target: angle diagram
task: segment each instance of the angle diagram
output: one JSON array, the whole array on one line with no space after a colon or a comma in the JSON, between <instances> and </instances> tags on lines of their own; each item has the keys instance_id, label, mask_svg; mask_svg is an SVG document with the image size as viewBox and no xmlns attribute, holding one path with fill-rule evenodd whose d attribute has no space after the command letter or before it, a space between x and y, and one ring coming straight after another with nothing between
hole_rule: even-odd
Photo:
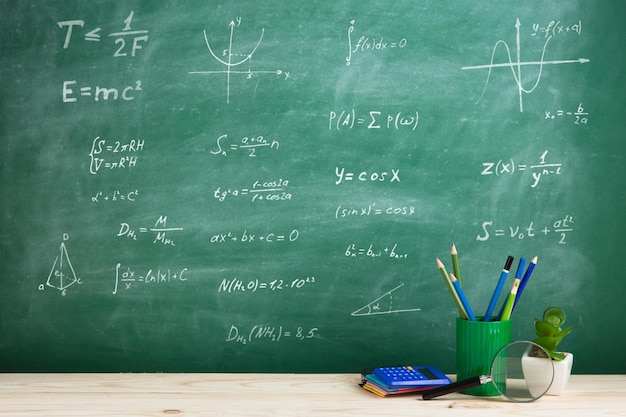
<instances>
[{"instance_id":1,"label":"angle diagram","mask_svg":"<svg viewBox=\"0 0 626 417\"><path fill-rule=\"evenodd\" d=\"M365 316L386 314L410 312L422 311L420 308L415 308L401 309L394 306L394 292L404 286L404 283L401 284L362 307L351 313L352 316Z\"/></svg>"}]
</instances>

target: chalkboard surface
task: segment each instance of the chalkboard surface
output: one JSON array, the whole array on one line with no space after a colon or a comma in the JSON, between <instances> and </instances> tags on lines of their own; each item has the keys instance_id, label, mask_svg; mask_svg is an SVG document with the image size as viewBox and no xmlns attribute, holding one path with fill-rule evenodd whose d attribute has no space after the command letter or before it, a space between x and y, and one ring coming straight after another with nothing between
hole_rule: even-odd
<instances>
[{"instance_id":1,"label":"chalkboard surface","mask_svg":"<svg viewBox=\"0 0 626 417\"><path fill-rule=\"evenodd\" d=\"M575 354L574 373L624 373L624 311L623 242L626 232L625 120L626 78L623 34L624 2L542 1L262 1L128 1L2 2L0 60L1 210L0 371L358 372L363 367L398 363L431 364L454 373L456 309L437 268L436 257L452 272L451 243L458 248L463 288L477 315L484 313L507 255L539 260L512 318L514 339L534 339L533 320L552 304L564 307L574 331L560 346Z\"/></svg>"}]
</instances>

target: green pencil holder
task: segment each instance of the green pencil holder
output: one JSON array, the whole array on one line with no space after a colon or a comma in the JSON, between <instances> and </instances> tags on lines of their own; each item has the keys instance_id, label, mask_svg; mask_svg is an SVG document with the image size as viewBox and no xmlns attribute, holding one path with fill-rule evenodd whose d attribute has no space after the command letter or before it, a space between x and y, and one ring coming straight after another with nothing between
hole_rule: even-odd
<instances>
[{"instance_id":1,"label":"green pencil holder","mask_svg":"<svg viewBox=\"0 0 626 417\"><path fill-rule=\"evenodd\" d=\"M476 317L477 321L473 321L457 318L456 323L456 363L457 381L481 375L490 375L493 359L500 349L511 342L511 320L483 322L481 317ZM491 382L461 392L478 396L494 396L501 395Z\"/></svg>"}]
</instances>

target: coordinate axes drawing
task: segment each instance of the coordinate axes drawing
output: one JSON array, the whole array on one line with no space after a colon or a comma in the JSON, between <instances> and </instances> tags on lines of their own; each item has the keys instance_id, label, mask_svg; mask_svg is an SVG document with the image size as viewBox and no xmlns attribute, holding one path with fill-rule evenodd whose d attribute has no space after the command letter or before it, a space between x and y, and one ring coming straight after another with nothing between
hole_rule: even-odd
<instances>
[{"instance_id":1,"label":"coordinate axes drawing","mask_svg":"<svg viewBox=\"0 0 626 417\"><path fill-rule=\"evenodd\" d=\"M397 313L414 312L421 311L421 308L415 308L401 309L394 306L394 292L404 286L404 283L401 284L362 307L351 313L352 316L365 316L387 314Z\"/></svg>"},{"instance_id":2,"label":"coordinate axes drawing","mask_svg":"<svg viewBox=\"0 0 626 417\"><path fill-rule=\"evenodd\" d=\"M489 69L483 90L477 102L481 100L485 93L491 76L493 68L510 68L518 91L520 112L523 112L523 93L530 94L536 89L540 82L544 66L549 65L576 64L584 64L591 61L586 58L551 60L545 60L545 57L548 45L554 36L552 35L547 36L542 51L539 61L521 61L521 48L520 33L521 23L518 17L515 24L516 32L516 58L513 60L509 46L504 40L498 40L493 47L490 63L481 65L469 66L465 66L460 69L465 70L474 70ZM533 85L529 88L524 87L522 81L522 67L527 67L530 66L539 66L539 71ZM499 46L504 47L508 58L508 62L500 63L494 63L494 58Z\"/></svg>"},{"instance_id":3,"label":"coordinate axes drawing","mask_svg":"<svg viewBox=\"0 0 626 417\"><path fill-rule=\"evenodd\" d=\"M226 103L230 104L231 86L231 78L236 75L244 75L249 79L259 75L268 74L273 74L277 76L282 76L285 80L289 78L289 72L280 69L270 70L263 70L253 69L251 64L253 57L263 40L265 30L262 28L258 39L255 45L248 51L244 53L236 52L233 46L235 30L241 23L241 17L229 22L230 34L227 48L223 49L221 54L216 53L214 47L212 47L206 30L203 31L205 43L210 54L217 62L225 67L225 69L219 70L193 71L189 71L189 74L210 75L221 74L226 75ZM248 69L235 69L247 63Z\"/></svg>"}]
</instances>

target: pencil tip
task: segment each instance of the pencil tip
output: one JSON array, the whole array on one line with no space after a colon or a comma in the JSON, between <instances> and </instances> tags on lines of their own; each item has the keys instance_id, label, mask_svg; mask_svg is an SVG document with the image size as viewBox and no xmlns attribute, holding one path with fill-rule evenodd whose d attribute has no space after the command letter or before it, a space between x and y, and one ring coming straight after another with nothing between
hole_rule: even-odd
<instances>
[{"instance_id":1,"label":"pencil tip","mask_svg":"<svg viewBox=\"0 0 626 417\"><path fill-rule=\"evenodd\" d=\"M441 268L443 267L443 264L439 258L437 257L436 259L438 267Z\"/></svg>"},{"instance_id":2,"label":"pencil tip","mask_svg":"<svg viewBox=\"0 0 626 417\"><path fill-rule=\"evenodd\" d=\"M457 254L457 250L455 245L453 241L452 246L452 254Z\"/></svg>"},{"instance_id":3,"label":"pencil tip","mask_svg":"<svg viewBox=\"0 0 626 417\"><path fill-rule=\"evenodd\" d=\"M534 257L531 262L536 264L537 262L538 256L534 256Z\"/></svg>"}]
</instances>

